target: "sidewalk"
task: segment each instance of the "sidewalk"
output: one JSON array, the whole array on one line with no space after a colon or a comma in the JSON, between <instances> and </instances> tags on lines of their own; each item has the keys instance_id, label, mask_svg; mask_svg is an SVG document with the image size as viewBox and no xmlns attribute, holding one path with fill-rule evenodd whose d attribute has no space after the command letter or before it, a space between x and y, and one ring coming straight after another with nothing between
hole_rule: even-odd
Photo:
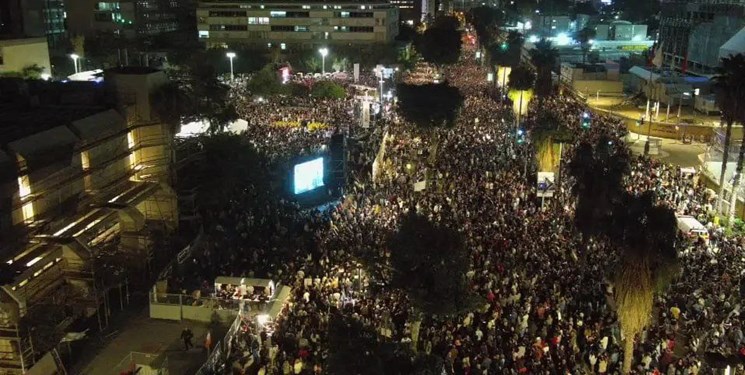
<instances>
[{"instance_id":1,"label":"sidewalk","mask_svg":"<svg viewBox=\"0 0 745 375\"><path fill-rule=\"evenodd\" d=\"M677 165L681 167L697 167L701 165L700 155L706 152L707 145L703 143L695 142L688 144L683 144L680 140L652 137L654 139L660 139L660 153L657 155L651 155L652 158L662 161ZM647 137L643 135L633 134L629 134L626 139L632 152L640 155L644 153L644 147Z\"/></svg>"},{"instance_id":2,"label":"sidewalk","mask_svg":"<svg viewBox=\"0 0 745 375\"><path fill-rule=\"evenodd\" d=\"M681 107L681 115L678 119L677 112L678 107L671 105L669 117L667 117L667 105L661 103L658 117L654 119L653 102L650 108L650 116L654 122L666 124L676 125L680 123L692 125L716 127L720 127L720 117L717 115L708 115L696 112L690 107ZM646 107L640 108L630 104L618 105L608 101L601 97L599 102L593 97L589 97L586 102L591 108L611 112L615 115L629 119L638 120L646 114Z\"/></svg>"}]
</instances>

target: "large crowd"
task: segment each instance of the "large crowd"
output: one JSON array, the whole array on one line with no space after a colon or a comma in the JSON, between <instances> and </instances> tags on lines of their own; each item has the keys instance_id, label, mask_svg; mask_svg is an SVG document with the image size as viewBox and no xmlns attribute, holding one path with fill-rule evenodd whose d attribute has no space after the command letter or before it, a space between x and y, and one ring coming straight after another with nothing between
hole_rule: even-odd
<instances>
[{"instance_id":1,"label":"large crowd","mask_svg":"<svg viewBox=\"0 0 745 375\"><path fill-rule=\"evenodd\" d=\"M240 116L250 124L246 136L272 160L283 160L320 151L336 131L359 141L349 148L352 179L336 205L308 209L281 195L252 186L243 187L218 206L202 210L209 240L203 253L193 255L188 270L169 281L171 288L209 292L215 276L269 277L293 288L290 302L275 320L272 333L247 323L230 356L228 368L239 374L324 374L329 354L327 328L332 314L348 314L376 331L380 340L408 343L417 351L442 357L447 374L619 374L622 366L622 336L612 303L613 288L607 271L616 259L608 243L581 240L573 224L572 197L568 194L557 194L558 204L541 205L534 186L529 184L531 143L517 144L512 109L476 59L466 58L443 71L442 77L467 96L454 128L422 133L390 111L381 116L371 129L360 128L355 99L335 100L257 98L237 87L234 95ZM740 311L740 279L745 269L741 237L725 237L724 232L712 226L710 242L691 242L680 252L682 271L665 292L657 295L652 323L636 344L633 367L636 374L712 374L712 357L743 357L745 342ZM422 316L413 309L405 294L380 283L387 275L387 264L381 263L377 273L359 263L365 258L387 259L391 256L385 242L396 229L400 216L412 209L463 234L469 254L468 286L484 301L472 311L455 316ZM660 202L708 223L712 197L698 184L697 175L684 173L674 166L639 156L633 158L628 188L636 192L654 190ZM591 130L580 129L579 117L589 109L571 97L557 96L533 105L524 120L527 128L550 117L580 137L612 136L622 148L626 129L612 117L594 114ZM284 126L279 122L307 122L325 123L325 127ZM572 181L565 179L559 189L566 193ZM374 159L379 163L375 176L371 170ZM431 75L429 68L415 79Z\"/></svg>"}]
</instances>

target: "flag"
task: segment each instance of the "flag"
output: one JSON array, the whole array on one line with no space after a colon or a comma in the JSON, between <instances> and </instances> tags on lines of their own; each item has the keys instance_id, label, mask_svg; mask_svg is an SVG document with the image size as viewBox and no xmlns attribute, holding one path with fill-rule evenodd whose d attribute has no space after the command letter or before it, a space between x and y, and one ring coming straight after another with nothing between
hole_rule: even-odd
<instances>
[{"instance_id":1,"label":"flag","mask_svg":"<svg viewBox=\"0 0 745 375\"><path fill-rule=\"evenodd\" d=\"M661 43L654 49L653 53L652 64L656 66L657 67L661 67L663 63L663 50L662 52L663 43Z\"/></svg>"}]
</instances>

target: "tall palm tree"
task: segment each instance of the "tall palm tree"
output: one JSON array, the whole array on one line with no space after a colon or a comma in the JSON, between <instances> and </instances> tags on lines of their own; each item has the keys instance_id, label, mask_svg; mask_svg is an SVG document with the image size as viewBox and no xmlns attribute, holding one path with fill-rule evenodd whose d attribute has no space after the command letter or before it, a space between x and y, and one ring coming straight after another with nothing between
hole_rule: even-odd
<instances>
[{"instance_id":1,"label":"tall palm tree","mask_svg":"<svg viewBox=\"0 0 745 375\"><path fill-rule=\"evenodd\" d=\"M745 56L738 54L721 59L721 65L718 69L718 73L714 78L714 88L717 103L721 111L722 117L725 123L726 130L723 148L723 156L719 182L720 187L719 202L718 206L720 213L723 209L725 179L731 139L732 127L736 121L743 121L743 113L745 113L745 107L740 103L745 95L745 86L742 86L745 81ZM742 171L742 148L738 158L738 168ZM739 176L737 176L739 184Z\"/></svg>"},{"instance_id":2,"label":"tall palm tree","mask_svg":"<svg viewBox=\"0 0 745 375\"><path fill-rule=\"evenodd\" d=\"M521 115L525 112L524 108L526 107L531 95L530 91L535 81L535 75L527 66L521 65L512 69L509 75L510 97L513 101L516 117L516 121L519 122Z\"/></svg>"},{"instance_id":3,"label":"tall palm tree","mask_svg":"<svg viewBox=\"0 0 745 375\"><path fill-rule=\"evenodd\" d=\"M505 40L508 51L508 66L514 67L520 64L522 53L522 48L525 40L523 34L513 30L508 33Z\"/></svg>"},{"instance_id":4,"label":"tall palm tree","mask_svg":"<svg viewBox=\"0 0 745 375\"><path fill-rule=\"evenodd\" d=\"M716 77L716 83L717 100L719 101L723 116L727 122L727 133L724 138L731 136L732 128L732 124L735 122L745 123L745 106L741 105L745 98L745 57L742 53L723 58L719 73ZM737 205L737 192L740 187L740 183L745 155L745 137L743 137L737 157L737 164L735 168L735 174L732 183L732 188L730 195L727 226L731 226L735 218L735 209ZM724 167L727 161L723 154L722 164L723 162L722 173L724 173ZM730 143L730 139L725 139L725 143ZM729 149L729 144L724 146Z\"/></svg>"},{"instance_id":5,"label":"tall palm tree","mask_svg":"<svg viewBox=\"0 0 745 375\"><path fill-rule=\"evenodd\" d=\"M531 61L537 71L536 90L536 94L540 97L549 96L552 92L552 78L551 74L552 70L557 64L559 57L558 50L552 46L551 42L544 38L535 43L535 48L530 51L530 55Z\"/></svg>"},{"instance_id":6,"label":"tall palm tree","mask_svg":"<svg viewBox=\"0 0 745 375\"><path fill-rule=\"evenodd\" d=\"M581 47L583 54L583 63L585 63L587 55L590 49L591 45L590 41L596 36L596 31L590 27L586 27L576 32L575 39L580 42Z\"/></svg>"}]
</instances>

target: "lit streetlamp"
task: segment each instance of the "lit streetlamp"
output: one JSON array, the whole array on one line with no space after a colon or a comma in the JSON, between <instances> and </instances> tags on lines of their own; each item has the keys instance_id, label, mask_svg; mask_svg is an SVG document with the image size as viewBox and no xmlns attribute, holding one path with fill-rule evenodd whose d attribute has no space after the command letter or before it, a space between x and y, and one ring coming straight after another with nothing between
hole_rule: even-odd
<instances>
[{"instance_id":1,"label":"lit streetlamp","mask_svg":"<svg viewBox=\"0 0 745 375\"><path fill-rule=\"evenodd\" d=\"M78 60L80 57L80 56L74 53L70 55L74 63L74 68L75 74L79 73L78 64Z\"/></svg>"},{"instance_id":2,"label":"lit streetlamp","mask_svg":"<svg viewBox=\"0 0 745 375\"><path fill-rule=\"evenodd\" d=\"M236 56L237 55L233 52L227 52L226 55L229 59L230 63L230 72L231 82L234 81L234 77L233 60Z\"/></svg>"},{"instance_id":3,"label":"lit streetlamp","mask_svg":"<svg viewBox=\"0 0 745 375\"><path fill-rule=\"evenodd\" d=\"M326 75L325 74L325 58L328 54L328 48L324 47L322 49L321 47L318 51L322 57L322 74Z\"/></svg>"}]
</instances>

